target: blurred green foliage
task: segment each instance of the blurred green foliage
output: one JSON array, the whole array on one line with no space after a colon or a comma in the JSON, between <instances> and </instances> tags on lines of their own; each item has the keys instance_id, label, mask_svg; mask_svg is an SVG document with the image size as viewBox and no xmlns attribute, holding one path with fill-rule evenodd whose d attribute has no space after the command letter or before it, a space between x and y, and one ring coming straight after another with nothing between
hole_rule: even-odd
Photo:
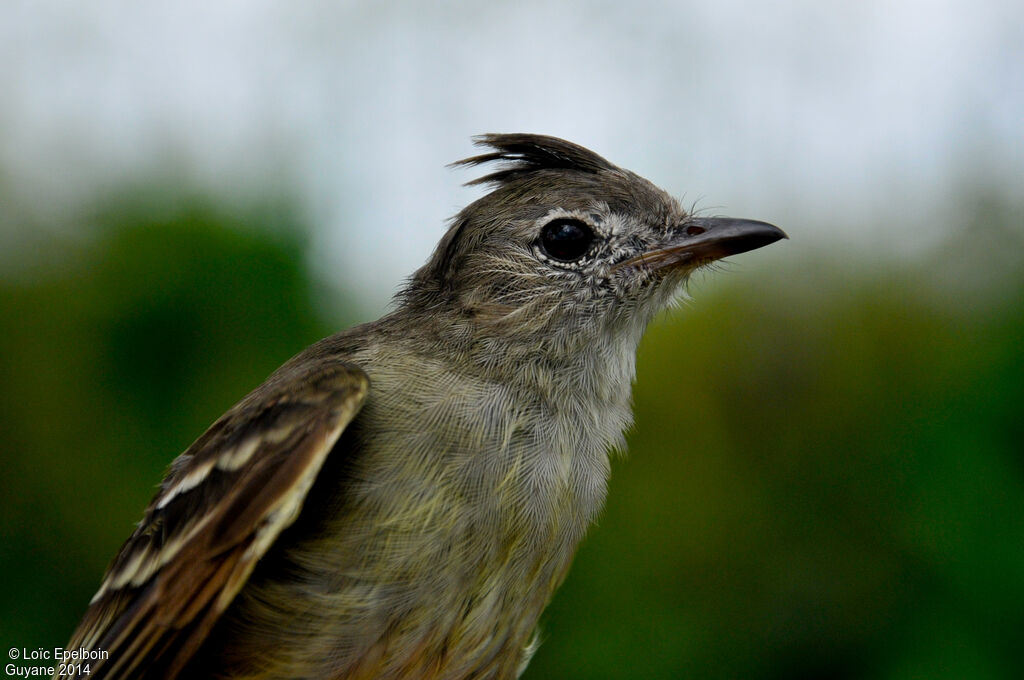
<instances>
[{"instance_id":1,"label":"blurred green foliage","mask_svg":"<svg viewBox=\"0 0 1024 680\"><path fill-rule=\"evenodd\" d=\"M716 274L695 284L695 301L652 326L641 348L629 461L616 461L608 506L545 618L543 643L525 678L1014 678L1024 676L1024 313L1023 220L1018 207L994 200L978 202L964 236L912 263L806 254L797 260L780 245L745 262L742 276ZM304 264L305 226L288 201L257 201L243 209L173 192L158 200L114 199L89 217L89 237L39 261L29 274L0 279L0 411L3 453L0 636L5 646L51 647L65 642L116 549L140 516L166 464L215 418L295 351L352 319L326 319L313 303L322 294Z\"/></svg>"},{"instance_id":2,"label":"blurred green foliage","mask_svg":"<svg viewBox=\"0 0 1024 680\"><path fill-rule=\"evenodd\" d=\"M54 646L69 635L109 561L140 517L168 463L224 411L288 357L332 330L314 309L314 284L304 265L305 227L284 199L257 201L241 210L198 196L144 188L106 202L82 220L82 242L63 248L57 260L39 254L26 273L0 283L0 416L5 473L0 478L3 594L0 639L11 644Z\"/></svg>"}]
</instances>

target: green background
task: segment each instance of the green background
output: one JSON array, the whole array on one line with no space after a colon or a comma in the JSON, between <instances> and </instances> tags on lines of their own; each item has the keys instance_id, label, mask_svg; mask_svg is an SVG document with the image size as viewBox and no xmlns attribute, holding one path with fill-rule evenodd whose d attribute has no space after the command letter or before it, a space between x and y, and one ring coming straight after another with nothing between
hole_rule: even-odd
<instances>
[{"instance_id":1,"label":"green background","mask_svg":"<svg viewBox=\"0 0 1024 680\"><path fill-rule=\"evenodd\" d=\"M1016 199L965 190L959 214L949 214L945 242L911 259L887 252L884 243L864 252L809 251L799 245L814 223L781 224L793 239L744 256L693 281L691 301L653 323L641 347L628 457L616 459L606 511L582 547L569 577L543 619L543 643L525 678L1024 678L1024 237L1024 211ZM383 313L318 282L305 264L310 226L288 196L222 199L172 184L130 187L57 224L38 224L41 236L4 255L0 267L0 509L0 639L3 647L52 647L65 643L113 554L137 521L170 460L281 362L320 336ZM27 219L8 203L3 220Z\"/></svg>"}]
</instances>

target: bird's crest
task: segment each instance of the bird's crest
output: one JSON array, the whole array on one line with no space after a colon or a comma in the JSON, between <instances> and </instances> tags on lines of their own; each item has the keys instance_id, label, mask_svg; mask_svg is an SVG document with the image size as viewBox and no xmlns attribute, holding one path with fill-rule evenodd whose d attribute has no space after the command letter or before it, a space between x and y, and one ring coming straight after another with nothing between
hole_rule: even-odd
<instances>
[{"instance_id":1,"label":"bird's crest","mask_svg":"<svg viewBox=\"0 0 1024 680\"><path fill-rule=\"evenodd\" d=\"M453 162L450 167L471 167L495 161L504 163L499 170L468 182L467 185L488 184L501 185L542 170L574 170L587 173L597 173L601 171L614 170L616 166L597 154L583 147L556 137L523 133L503 134L490 133L474 137L474 143L478 146L491 147L494 151Z\"/></svg>"}]
</instances>

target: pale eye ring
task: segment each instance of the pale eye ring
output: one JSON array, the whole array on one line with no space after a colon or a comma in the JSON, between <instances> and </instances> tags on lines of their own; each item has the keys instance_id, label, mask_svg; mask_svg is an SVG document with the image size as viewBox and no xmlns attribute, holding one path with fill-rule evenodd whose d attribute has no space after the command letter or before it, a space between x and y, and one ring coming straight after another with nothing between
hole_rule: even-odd
<instances>
[{"instance_id":1,"label":"pale eye ring","mask_svg":"<svg viewBox=\"0 0 1024 680\"><path fill-rule=\"evenodd\" d=\"M569 218L557 218L544 225L539 238L539 244L544 253L553 259L563 262L573 262L579 260L589 251L594 239L594 233L590 226L581 220Z\"/></svg>"}]
</instances>

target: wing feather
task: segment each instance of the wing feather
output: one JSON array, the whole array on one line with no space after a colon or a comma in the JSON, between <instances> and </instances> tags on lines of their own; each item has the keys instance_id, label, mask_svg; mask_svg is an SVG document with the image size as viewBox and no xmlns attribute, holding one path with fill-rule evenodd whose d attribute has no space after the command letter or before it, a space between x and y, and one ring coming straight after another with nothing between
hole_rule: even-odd
<instances>
[{"instance_id":1,"label":"wing feather","mask_svg":"<svg viewBox=\"0 0 1024 680\"><path fill-rule=\"evenodd\" d=\"M336 362L284 367L209 428L189 449L176 459L140 524L118 553L67 648L105 650L109 657L91 665L89 680L105 678L172 678L185 666L281 531L293 522L328 453L361 406L368 388L367 376L355 365Z\"/></svg>"}]
</instances>

